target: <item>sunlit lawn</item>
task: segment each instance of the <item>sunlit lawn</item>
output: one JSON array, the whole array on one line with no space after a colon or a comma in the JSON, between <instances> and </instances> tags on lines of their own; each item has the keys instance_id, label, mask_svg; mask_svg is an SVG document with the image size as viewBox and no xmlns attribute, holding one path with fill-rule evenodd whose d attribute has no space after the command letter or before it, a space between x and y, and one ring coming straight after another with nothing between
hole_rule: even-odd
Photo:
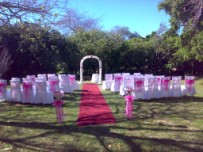
<instances>
[{"instance_id":1,"label":"sunlit lawn","mask_svg":"<svg viewBox=\"0 0 203 152\"><path fill-rule=\"evenodd\" d=\"M123 97L119 96L118 93L113 93L109 91L103 91L103 94L112 110L117 122L118 123L107 125L99 125L82 127L78 127L76 124L79 108L80 95L81 91L76 91L72 94L66 94L64 109L65 115L65 123L60 125L56 123L56 119L54 107L51 105L37 105L21 104L4 102L0 103L0 151L11 151L15 152L22 151L44 151L51 152L63 151L80 152L85 151L96 152L101 151L114 152L147 151L159 151L161 152L166 151L170 152L175 151L203 151L203 86L196 81L197 94L193 97L169 98L143 101L141 100L134 102L134 119L130 121L125 119L124 110L124 102Z\"/></svg>"}]
</instances>

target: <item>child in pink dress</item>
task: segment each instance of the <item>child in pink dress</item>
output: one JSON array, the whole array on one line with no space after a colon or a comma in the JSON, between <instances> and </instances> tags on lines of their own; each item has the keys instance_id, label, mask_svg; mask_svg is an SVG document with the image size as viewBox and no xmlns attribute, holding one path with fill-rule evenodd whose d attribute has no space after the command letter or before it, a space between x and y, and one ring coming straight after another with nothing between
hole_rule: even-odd
<instances>
[{"instance_id":1,"label":"child in pink dress","mask_svg":"<svg viewBox=\"0 0 203 152\"><path fill-rule=\"evenodd\" d=\"M62 105L64 104L64 101L62 100L63 94L64 93L62 93L59 91L54 93L55 99L53 103L53 106L55 106L56 114L58 123L61 124L63 122L64 116Z\"/></svg>"},{"instance_id":2,"label":"child in pink dress","mask_svg":"<svg viewBox=\"0 0 203 152\"><path fill-rule=\"evenodd\" d=\"M133 101L134 99L132 95L131 96L132 92L132 90L133 89L129 88L127 90L127 95L124 97L126 105L125 103L126 106L125 109L126 118L128 119L132 119L133 117Z\"/></svg>"}]
</instances>

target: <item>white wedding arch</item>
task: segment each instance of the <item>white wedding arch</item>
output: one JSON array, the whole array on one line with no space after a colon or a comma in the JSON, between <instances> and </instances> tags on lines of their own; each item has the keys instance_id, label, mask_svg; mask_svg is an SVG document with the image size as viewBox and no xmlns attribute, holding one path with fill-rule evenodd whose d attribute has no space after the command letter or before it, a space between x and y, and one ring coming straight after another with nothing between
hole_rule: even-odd
<instances>
[{"instance_id":1,"label":"white wedding arch","mask_svg":"<svg viewBox=\"0 0 203 152\"><path fill-rule=\"evenodd\" d=\"M84 83L83 82L83 63L86 59L90 59L93 58L98 60L99 64L99 79L98 84L102 84L102 62L100 58L96 56L92 55L88 55L88 56L83 57L80 62L80 84Z\"/></svg>"}]
</instances>

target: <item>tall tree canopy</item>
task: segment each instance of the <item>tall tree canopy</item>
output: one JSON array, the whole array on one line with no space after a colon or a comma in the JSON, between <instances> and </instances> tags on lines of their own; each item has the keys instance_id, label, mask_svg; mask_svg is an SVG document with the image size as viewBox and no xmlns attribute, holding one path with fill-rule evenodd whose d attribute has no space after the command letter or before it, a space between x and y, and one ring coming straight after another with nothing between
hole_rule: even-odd
<instances>
[{"instance_id":1,"label":"tall tree canopy","mask_svg":"<svg viewBox=\"0 0 203 152\"><path fill-rule=\"evenodd\" d=\"M11 25L18 23L29 22L33 23L37 23L41 25L47 25L49 26L53 25L58 27L59 26L64 27L69 30L75 31L82 28L85 29L95 28L97 25L97 20L87 16L85 14L81 14L79 13L75 10L70 8L68 0L2 0L0 3L0 25L10 24Z\"/></svg>"},{"instance_id":2,"label":"tall tree canopy","mask_svg":"<svg viewBox=\"0 0 203 152\"><path fill-rule=\"evenodd\" d=\"M166 42L171 39L174 42L170 50L173 50L170 59L171 63L175 63L177 66L177 62L183 65L187 65L189 64L194 65L194 63L199 63L200 65L203 60L202 53L203 55L203 33L202 35L203 29L203 0L163 0L159 5L159 10L163 10L171 16L170 20L171 26L169 30L164 34L164 38L163 38ZM184 69L194 69L194 66L188 68L188 66ZM192 74L196 74L193 71ZM179 38L180 36L180 40L178 40Z\"/></svg>"},{"instance_id":3,"label":"tall tree canopy","mask_svg":"<svg viewBox=\"0 0 203 152\"><path fill-rule=\"evenodd\" d=\"M203 26L203 5L203 1L201 0L163 0L159 5L159 10L163 10L171 16L170 23L171 21L171 30L174 32L178 32L176 31L180 29L180 27L184 27L185 31L187 29L193 29L194 31L201 30L202 30Z\"/></svg>"}]
</instances>

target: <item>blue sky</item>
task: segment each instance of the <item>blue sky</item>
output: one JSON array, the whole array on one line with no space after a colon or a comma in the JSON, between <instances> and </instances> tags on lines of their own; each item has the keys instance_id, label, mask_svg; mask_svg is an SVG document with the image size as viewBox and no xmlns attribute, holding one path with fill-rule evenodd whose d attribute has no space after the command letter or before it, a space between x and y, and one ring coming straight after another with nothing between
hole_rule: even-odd
<instances>
[{"instance_id":1,"label":"blue sky","mask_svg":"<svg viewBox=\"0 0 203 152\"><path fill-rule=\"evenodd\" d=\"M77 10L82 13L85 12L90 16L95 18L99 18L99 24L102 28L102 30L107 31L111 30L114 26L124 26L129 27L130 31L133 32L138 32L141 36L145 37L146 35L151 34L152 31L156 31L159 27L160 23L164 23L169 26L168 19L169 21L169 15L168 15L163 11L158 11L157 7L159 3L162 0L70 0L71 7Z\"/></svg>"}]
</instances>

